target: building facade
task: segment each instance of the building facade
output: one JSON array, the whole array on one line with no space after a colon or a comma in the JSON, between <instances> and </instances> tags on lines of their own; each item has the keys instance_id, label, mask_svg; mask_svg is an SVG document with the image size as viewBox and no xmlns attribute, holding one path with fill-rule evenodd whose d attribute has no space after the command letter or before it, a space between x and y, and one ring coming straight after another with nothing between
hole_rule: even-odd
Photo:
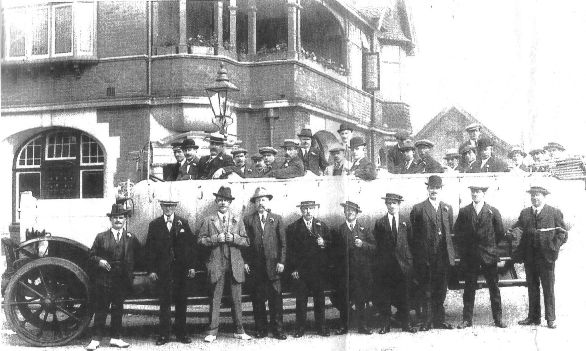
<instances>
[{"instance_id":1,"label":"building facade","mask_svg":"<svg viewBox=\"0 0 586 351\"><path fill-rule=\"evenodd\" d=\"M205 88L213 83L221 61L225 65L230 79L240 90L229 96L233 120L228 129L231 138L241 140L241 146L254 152L261 146L279 146L285 138L292 138L306 125L317 135L316 142L325 149L335 140L340 123L351 123L368 142L371 154L382 146L386 138L401 130L411 132L409 107L402 99L405 59L414 53L414 40L406 4L401 0L390 0L387 7L364 7L363 2L354 0L238 0L208 1L196 0L26 1L7 0L2 2L2 77L0 131L0 182L13 190L0 201L0 226L18 228L20 196L26 190L39 200L39 209L55 212L56 219L64 211L77 211L82 224L90 217L103 222L103 213L95 213L96 208L106 209L116 195L118 184L128 180L136 182L150 175L160 175L164 164L173 161L170 144L188 137L200 142L204 135L215 130Z\"/></svg>"}]
</instances>

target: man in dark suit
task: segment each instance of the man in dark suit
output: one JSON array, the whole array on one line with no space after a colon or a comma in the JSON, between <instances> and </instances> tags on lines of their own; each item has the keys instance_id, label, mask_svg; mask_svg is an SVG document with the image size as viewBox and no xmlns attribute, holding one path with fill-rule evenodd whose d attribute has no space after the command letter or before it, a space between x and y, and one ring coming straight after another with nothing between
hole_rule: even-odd
<instances>
[{"instance_id":1,"label":"man in dark suit","mask_svg":"<svg viewBox=\"0 0 586 351\"><path fill-rule=\"evenodd\" d=\"M208 137L210 154L202 157L198 162L197 179L211 179L217 170L224 167L233 166L234 164L232 156L225 154L224 150L225 144L225 137L220 134L210 134Z\"/></svg>"},{"instance_id":2,"label":"man in dark suit","mask_svg":"<svg viewBox=\"0 0 586 351\"><path fill-rule=\"evenodd\" d=\"M196 241L187 220L175 214L177 202L160 200L160 205L164 214L149 223L145 249L147 269L150 279L156 283L160 307L159 316L160 323L159 334L155 345L163 345L168 342L171 329L171 319L170 308L172 300L175 306L175 317L174 330L178 341L190 344L191 340L186 333L186 318L187 296L186 285L187 279L195 277L195 269L197 260L195 248Z\"/></svg>"},{"instance_id":3,"label":"man in dark suit","mask_svg":"<svg viewBox=\"0 0 586 351\"><path fill-rule=\"evenodd\" d=\"M532 206L522 210L518 220L512 228L518 228L523 232L518 246L514 254L515 261L524 263L529 299L529 316L518 323L522 325L541 324L540 292L540 281L542 285L545 308L545 317L549 328L556 328L555 301L554 287L555 277L555 262L558 257L560 247L567 241L568 235L567 228L560 210L547 204L546 197L549 193L548 189L542 186L533 186L527 191L530 193Z\"/></svg>"},{"instance_id":4,"label":"man in dark suit","mask_svg":"<svg viewBox=\"0 0 586 351\"><path fill-rule=\"evenodd\" d=\"M298 135L300 142L299 152L299 156L303 162L305 170L313 172L316 175L323 175L328 163L323 153L319 148L311 147L312 141L312 134L311 129L302 129Z\"/></svg>"},{"instance_id":5,"label":"man in dark suit","mask_svg":"<svg viewBox=\"0 0 586 351\"><path fill-rule=\"evenodd\" d=\"M347 201L341 204L344 208L345 222L333 229L331 236L332 243L331 254L335 269L334 273L337 284L336 291L336 303L340 313L340 326L336 333L338 335L347 334L349 325L349 312L352 301L356 307L359 324L358 332L362 334L373 334L369 327L369 319L365 309L370 297L372 284L371 262L370 258L375 249L374 240L370 231L361 223L357 221L357 216L361 211L359 205L351 201Z\"/></svg>"},{"instance_id":6,"label":"man in dark suit","mask_svg":"<svg viewBox=\"0 0 586 351\"><path fill-rule=\"evenodd\" d=\"M296 140L290 139L286 139L281 147L285 150L285 159L283 163L278 167L274 168L266 174L267 177L271 177L279 179L288 179L297 177L301 177L305 175L305 171L303 161L299 158L298 153L298 144Z\"/></svg>"},{"instance_id":7,"label":"man in dark suit","mask_svg":"<svg viewBox=\"0 0 586 351\"><path fill-rule=\"evenodd\" d=\"M253 163L253 172L250 177L251 178L261 178L265 176L266 171L266 167L265 165L263 156L260 154L255 154L251 156L251 159Z\"/></svg>"},{"instance_id":8,"label":"man in dark suit","mask_svg":"<svg viewBox=\"0 0 586 351\"><path fill-rule=\"evenodd\" d=\"M197 150L199 147L193 139L188 138L182 141L181 148L185 156L185 161L179 168L178 174L176 180L190 180L197 179L198 170L197 169L198 160L197 155Z\"/></svg>"},{"instance_id":9,"label":"man in dark suit","mask_svg":"<svg viewBox=\"0 0 586 351\"><path fill-rule=\"evenodd\" d=\"M95 303L94 331L91 342L86 346L86 350L97 350L104 335L105 326L108 310L111 314L111 334L110 345L124 349L130 345L121 339L123 304L124 300L132 290L133 273L135 258L139 255L140 245L136 237L127 231L124 227L129 211L119 204L114 204L110 213L107 214L110 219L111 225L110 229L97 235L90 250L90 258L92 285L94 291Z\"/></svg>"},{"instance_id":10,"label":"man in dark suit","mask_svg":"<svg viewBox=\"0 0 586 351\"><path fill-rule=\"evenodd\" d=\"M326 246L330 244L328 228L324 222L314 217L315 212L319 206L315 201L302 201L299 206L302 216L287 227L287 266L295 285L296 305L296 330L294 336L298 338L304 336L307 311L308 294L312 295L313 299L316 328L319 335L326 336L330 335L325 325L325 308L324 281L326 277L328 264L327 259Z\"/></svg>"},{"instance_id":11,"label":"man in dark suit","mask_svg":"<svg viewBox=\"0 0 586 351\"><path fill-rule=\"evenodd\" d=\"M452 239L453 211L450 205L440 200L439 196L442 188L442 178L436 175L431 175L427 181L428 199L415 205L410 214L410 220L413 232L413 251L414 265L422 294L421 299L423 304L424 320L421 330L425 331L432 328L441 329L453 329L451 325L445 322L445 312L444 303L447 291L447 277L449 267L454 265L454 250Z\"/></svg>"},{"instance_id":12,"label":"man in dark suit","mask_svg":"<svg viewBox=\"0 0 586 351\"><path fill-rule=\"evenodd\" d=\"M457 170L461 173L471 173L472 169L472 166L476 160L476 148L466 145L459 150L461 155L460 164Z\"/></svg>"},{"instance_id":13,"label":"man in dark suit","mask_svg":"<svg viewBox=\"0 0 586 351\"><path fill-rule=\"evenodd\" d=\"M387 207L387 214L375 221L373 233L376 243L375 259L377 272L376 277L380 302L382 302L382 314L386 320L380 332L382 334L389 333L391 326L391 303L395 300L401 323L402 330L408 332L415 333L416 329L411 326L409 318L410 302L409 289L413 274L413 260L411 252L411 225L400 221L400 204L403 200L402 195L388 193L383 198Z\"/></svg>"},{"instance_id":14,"label":"man in dark suit","mask_svg":"<svg viewBox=\"0 0 586 351\"><path fill-rule=\"evenodd\" d=\"M323 175L332 176L347 176L349 173L352 166L349 161L344 158L344 148L341 144L337 144L332 146L329 150L331 162L326 168Z\"/></svg>"},{"instance_id":15,"label":"man in dark suit","mask_svg":"<svg viewBox=\"0 0 586 351\"><path fill-rule=\"evenodd\" d=\"M459 146L459 150L463 149L464 147L468 146L472 148L477 148L477 144L481 134L481 125L478 123L471 123L473 124L468 125L465 129L468 134L469 139L463 143Z\"/></svg>"},{"instance_id":16,"label":"man in dark suit","mask_svg":"<svg viewBox=\"0 0 586 351\"><path fill-rule=\"evenodd\" d=\"M246 149L238 148L231 151L233 159L234 165L224 167L217 170L213 175L213 179L227 179L233 176L237 176L236 179L243 178L252 178L255 172L251 168L246 165L246 156L248 152Z\"/></svg>"},{"instance_id":17,"label":"man in dark suit","mask_svg":"<svg viewBox=\"0 0 586 351\"><path fill-rule=\"evenodd\" d=\"M495 327L506 328L502 320L502 307L498 279L497 264L499 260L497 245L504 237L504 230L500 212L494 207L485 202L485 193L489 187L481 186L470 186L472 203L460 209L454 228L455 239L459 249L465 280L465 285L463 297L463 322L457 327L461 329L472 326L474 304L478 275L483 274L489 289L492 312Z\"/></svg>"},{"instance_id":18,"label":"man in dark suit","mask_svg":"<svg viewBox=\"0 0 586 351\"><path fill-rule=\"evenodd\" d=\"M242 221L229 208L234 198L231 193L231 188L222 186L214 195L216 199L217 212L205 218L198 236L198 243L211 249L207 265L211 296L210 311L210 325L208 335L203 339L207 342L212 342L216 339L219 327L220 307L224 289L225 278L230 281L232 309L232 315L236 330L233 337L243 340L250 340L250 336L245 333L242 322L241 285L245 280L244 261L240 250L249 246L249 241Z\"/></svg>"},{"instance_id":19,"label":"man in dark suit","mask_svg":"<svg viewBox=\"0 0 586 351\"><path fill-rule=\"evenodd\" d=\"M246 272L252 276L254 289L253 294L253 310L256 330L255 337L262 338L267 337L267 315L265 307L265 302L268 297L271 323L274 338L284 341L287 337L283 330L283 305L281 281L281 275L284 271L286 259L286 240L285 225L281 216L270 212L270 201L273 197L264 187L258 187L250 201L255 205L255 211L244 218L244 225L250 241L250 247L246 250L244 259Z\"/></svg>"},{"instance_id":20,"label":"man in dark suit","mask_svg":"<svg viewBox=\"0 0 586 351\"><path fill-rule=\"evenodd\" d=\"M478 150L480 157L472 164L470 173L500 172L508 172L509 170L507 165L504 161L497 157L493 155L493 143L491 139L487 138L482 138L477 142Z\"/></svg>"},{"instance_id":21,"label":"man in dark suit","mask_svg":"<svg viewBox=\"0 0 586 351\"><path fill-rule=\"evenodd\" d=\"M344 158L350 162L354 162L353 157L352 149L350 145L350 141L353 137L354 127L347 123L341 123L339 128L337 132L340 136L341 142L344 148Z\"/></svg>"},{"instance_id":22,"label":"man in dark suit","mask_svg":"<svg viewBox=\"0 0 586 351\"><path fill-rule=\"evenodd\" d=\"M411 140L407 140L402 143L400 149L403 154L403 158L404 162L396 167L396 173L401 174L414 174L423 172L423 168L420 164L415 158L415 145Z\"/></svg>"},{"instance_id":23,"label":"man in dark suit","mask_svg":"<svg viewBox=\"0 0 586 351\"><path fill-rule=\"evenodd\" d=\"M387 166L389 173L394 174L398 174L402 166L405 162L405 158L403 153L401 150L405 141L409 139L409 134L404 131L398 131L395 135L397 142L393 146L389 148L386 154Z\"/></svg>"},{"instance_id":24,"label":"man in dark suit","mask_svg":"<svg viewBox=\"0 0 586 351\"><path fill-rule=\"evenodd\" d=\"M163 171L163 176L165 181L176 181L178 176L180 167L185 163L185 155L181 147L181 143L177 142L171 144L172 148L173 154L176 160L176 163L168 164L164 166Z\"/></svg>"},{"instance_id":25,"label":"man in dark suit","mask_svg":"<svg viewBox=\"0 0 586 351\"><path fill-rule=\"evenodd\" d=\"M354 161L350 170L350 174L355 176L364 180L372 180L376 179L377 175L376 167L366 156L366 142L360 137L353 137L350 141L350 147L352 151L352 157Z\"/></svg>"},{"instance_id":26,"label":"man in dark suit","mask_svg":"<svg viewBox=\"0 0 586 351\"><path fill-rule=\"evenodd\" d=\"M277 168L277 165L275 164L275 160L277 153L278 155L278 150L272 147L268 146L264 147L261 147L258 152L262 155L264 163L264 172L263 177L268 177L267 173L268 175L272 170Z\"/></svg>"},{"instance_id":27,"label":"man in dark suit","mask_svg":"<svg viewBox=\"0 0 586 351\"><path fill-rule=\"evenodd\" d=\"M430 151L434 147L434 143L427 139L423 139L415 142L415 147L417 148L419 159L418 163L422 173L443 173L444 170L440 163L431 156Z\"/></svg>"}]
</instances>

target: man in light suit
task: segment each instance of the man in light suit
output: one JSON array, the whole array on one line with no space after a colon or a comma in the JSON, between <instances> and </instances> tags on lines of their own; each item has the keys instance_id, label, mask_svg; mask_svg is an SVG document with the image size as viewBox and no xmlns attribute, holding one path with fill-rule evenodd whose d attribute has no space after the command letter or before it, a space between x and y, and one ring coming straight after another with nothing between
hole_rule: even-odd
<instances>
[{"instance_id":1,"label":"man in light suit","mask_svg":"<svg viewBox=\"0 0 586 351\"><path fill-rule=\"evenodd\" d=\"M347 176L350 170L351 166L350 162L344 158L344 147L339 144L333 146L329 149L330 157L332 161L326 168L323 175L332 176Z\"/></svg>"},{"instance_id":2,"label":"man in light suit","mask_svg":"<svg viewBox=\"0 0 586 351\"><path fill-rule=\"evenodd\" d=\"M328 163L322 151L319 149L311 146L312 140L312 134L311 129L302 129L298 135L300 142L299 152L299 156L303 162L305 170L313 172L316 175L323 175Z\"/></svg>"},{"instance_id":3,"label":"man in light suit","mask_svg":"<svg viewBox=\"0 0 586 351\"><path fill-rule=\"evenodd\" d=\"M532 186L527 192L530 193L532 206L522 210L518 220L512 228L519 228L522 232L521 239L514 255L515 261L524 263L529 299L529 316L518 323L522 325L539 325L541 321L540 292L540 281L543 291L545 310L545 317L549 328L556 328L555 301L554 287L555 279L555 262L558 257L560 247L567 241L568 234L561 210L546 204L546 196L550 193L548 189L542 186Z\"/></svg>"},{"instance_id":4,"label":"man in light suit","mask_svg":"<svg viewBox=\"0 0 586 351\"><path fill-rule=\"evenodd\" d=\"M409 318L410 304L409 289L413 274L413 260L411 250L411 226L405 222L401 222L399 217L400 205L403 200L402 195L387 193L383 199L387 207L387 214L376 220L373 232L376 243L375 259L377 272L376 277L379 296L383 307L382 313L386 320L385 324L379 333L384 334L390 332L391 304L394 296L401 323L402 330L414 334L417 330L411 326Z\"/></svg>"},{"instance_id":5,"label":"man in light suit","mask_svg":"<svg viewBox=\"0 0 586 351\"><path fill-rule=\"evenodd\" d=\"M354 160L352 166L350 170L350 174L355 176L364 180L372 180L376 179L377 175L376 167L366 156L366 142L360 137L353 137L350 141L350 149L352 150L353 160Z\"/></svg>"},{"instance_id":6,"label":"man in light suit","mask_svg":"<svg viewBox=\"0 0 586 351\"><path fill-rule=\"evenodd\" d=\"M432 328L441 329L453 329L452 325L446 323L444 303L447 291L447 277L449 267L454 265L454 249L452 239L453 213L452 207L438 198L442 188L442 178L436 175L431 175L427 181L428 199L415 205L410 214L410 220L413 232L413 251L414 265L422 294L421 299L423 305L424 319L421 330L425 331Z\"/></svg>"},{"instance_id":7,"label":"man in light suit","mask_svg":"<svg viewBox=\"0 0 586 351\"><path fill-rule=\"evenodd\" d=\"M188 138L182 141L181 148L185 156L185 162L183 162L179 168L177 178L176 180L190 180L197 179L198 170L197 169L198 160L197 155L197 150L199 147L193 139Z\"/></svg>"},{"instance_id":8,"label":"man in light suit","mask_svg":"<svg viewBox=\"0 0 586 351\"><path fill-rule=\"evenodd\" d=\"M493 318L495 326L501 328L507 328L502 319L502 307L498 279L497 264L499 260L497 245L504 237L504 230L500 212L494 207L485 202L485 193L489 187L473 185L469 187L471 192L472 203L460 209L454 228L455 239L459 249L465 280L465 285L463 297L463 322L457 327L461 329L472 326L474 304L478 275L482 272L488 286Z\"/></svg>"},{"instance_id":9,"label":"man in light suit","mask_svg":"<svg viewBox=\"0 0 586 351\"><path fill-rule=\"evenodd\" d=\"M241 249L250 246L243 222L229 209L231 202L235 199L231 193L231 188L222 186L215 195L216 199L217 212L205 218L198 237L198 243L211 249L207 265L208 276L211 285L210 324L208 335L204 339L207 343L216 340L219 325L220 309L224 288L225 279L229 279L232 299L232 316L236 329L234 338L245 340L250 340L250 336L245 333L242 322L241 285L245 280L244 261L241 254Z\"/></svg>"},{"instance_id":10,"label":"man in light suit","mask_svg":"<svg viewBox=\"0 0 586 351\"><path fill-rule=\"evenodd\" d=\"M148 229L145 249L147 269L150 278L156 285L160 308L159 313L159 335L156 341L157 346L163 345L169 342L169 337L171 329L171 314L170 309L172 301L175 306L175 316L174 331L178 341L187 344L191 342L186 332L187 280L195 277L195 268L197 263L196 250L196 239L191 230L187 220L175 214L178 202L173 201L159 200L163 215L150 222Z\"/></svg>"},{"instance_id":11,"label":"man in light suit","mask_svg":"<svg viewBox=\"0 0 586 351\"><path fill-rule=\"evenodd\" d=\"M119 204L114 204L110 213L107 214L110 219L111 225L110 229L97 235L90 250L90 258L92 285L94 291L95 301L94 331L91 342L86 346L86 350L97 350L104 335L105 326L108 310L111 314L111 334L110 345L124 349L130 345L121 339L123 304L125 299L132 291L133 272L135 260L139 254L140 245L136 237L124 229L127 217L129 211Z\"/></svg>"},{"instance_id":12,"label":"man in light suit","mask_svg":"<svg viewBox=\"0 0 586 351\"><path fill-rule=\"evenodd\" d=\"M325 307L324 282L326 278L328 264L326 247L330 245L329 231L327 225L322 221L313 216L320 205L314 201L302 201L298 206L302 216L287 227L287 247L288 269L295 285L296 307L296 329L294 337L298 338L304 336L307 311L308 294L312 294L313 298L315 322L318 334L322 336L329 336L330 334L325 325Z\"/></svg>"},{"instance_id":13,"label":"man in light suit","mask_svg":"<svg viewBox=\"0 0 586 351\"><path fill-rule=\"evenodd\" d=\"M250 200L254 205L255 211L244 218L244 225L251 244L245 252L244 260L246 272L252 276L254 289L253 296L253 310L256 330L255 337L262 338L268 336L267 325L267 316L264 302L268 299L273 337L284 341L287 337L283 330L283 304L281 282L281 275L285 269L286 255L286 240L285 225L281 216L270 212L270 201L273 197L264 187L258 187Z\"/></svg>"}]
</instances>

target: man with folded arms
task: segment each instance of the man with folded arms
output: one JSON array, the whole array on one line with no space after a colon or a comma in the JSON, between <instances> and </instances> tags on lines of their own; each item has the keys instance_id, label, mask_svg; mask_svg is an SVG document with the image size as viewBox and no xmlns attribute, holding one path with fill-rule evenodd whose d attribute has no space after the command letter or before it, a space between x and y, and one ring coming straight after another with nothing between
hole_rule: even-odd
<instances>
[{"instance_id":1,"label":"man with folded arms","mask_svg":"<svg viewBox=\"0 0 586 351\"><path fill-rule=\"evenodd\" d=\"M242 322L241 286L245 278L244 261L240 250L250 245L242 220L230 210L230 205L235 198L231 195L231 188L222 186L215 195L217 212L204 219L198 238L198 243L211 249L207 263L207 268L211 291L210 318L210 325L208 334L204 340L209 343L216 340L219 326L220 308L226 278L230 281L232 309L232 315L236 330L233 337L244 340L251 340L250 336L245 333Z\"/></svg>"},{"instance_id":2,"label":"man with folded arms","mask_svg":"<svg viewBox=\"0 0 586 351\"><path fill-rule=\"evenodd\" d=\"M495 326L501 328L507 328L502 319L502 308L500 292L498 285L498 277L497 264L499 260L497 245L504 237L504 230L500 212L494 207L485 202L485 194L488 187L480 185L470 185L472 203L460 209L457 219L454 226L455 239L459 249L465 281L465 285L463 297L463 322L457 327L461 329L472 326L474 303L478 276L480 272L484 275L489 291L493 318Z\"/></svg>"}]
</instances>

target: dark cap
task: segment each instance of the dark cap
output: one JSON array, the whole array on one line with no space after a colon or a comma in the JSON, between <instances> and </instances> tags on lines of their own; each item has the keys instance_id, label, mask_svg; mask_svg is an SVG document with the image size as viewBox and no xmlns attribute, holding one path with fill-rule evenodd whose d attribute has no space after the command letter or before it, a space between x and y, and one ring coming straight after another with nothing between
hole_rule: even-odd
<instances>
[{"instance_id":1,"label":"dark cap","mask_svg":"<svg viewBox=\"0 0 586 351\"><path fill-rule=\"evenodd\" d=\"M561 151L565 151L565 149L561 144L554 142L549 142L545 147L544 145L544 150L557 149Z\"/></svg>"},{"instance_id":2,"label":"dark cap","mask_svg":"<svg viewBox=\"0 0 586 351\"><path fill-rule=\"evenodd\" d=\"M526 191L529 193L543 193L541 194L546 195L550 194L549 190L543 186L531 186L529 190Z\"/></svg>"},{"instance_id":3,"label":"dark cap","mask_svg":"<svg viewBox=\"0 0 586 351\"><path fill-rule=\"evenodd\" d=\"M492 139L488 138L480 138L478 141L477 146L478 150L482 150L487 148L489 146L494 146Z\"/></svg>"},{"instance_id":4,"label":"dark cap","mask_svg":"<svg viewBox=\"0 0 586 351\"><path fill-rule=\"evenodd\" d=\"M173 151L178 150L182 150L182 143L180 142L175 142L171 143L171 146Z\"/></svg>"},{"instance_id":5,"label":"dark cap","mask_svg":"<svg viewBox=\"0 0 586 351\"><path fill-rule=\"evenodd\" d=\"M511 158L517 153L521 154L523 157L527 156L527 152L526 154L521 147L517 146L513 146L511 150L509 151L508 156L510 158Z\"/></svg>"},{"instance_id":6,"label":"dark cap","mask_svg":"<svg viewBox=\"0 0 586 351\"><path fill-rule=\"evenodd\" d=\"M181 144L181 149L186 150L184 149L193 148L198 149L199 147L195 142L193 139L186 138Z\"/></svg>"},{"instance_id":7,"label":"dark cap","mask_svg":"<svg viewBox=\"0 0 586 351\"><path fill-rule=\"evenodd\" d=\"M415 150L415 146L413 142L411 140L407 140L403 142L402 145L399 146L399 149L401 152L409 150Z\"/></svg>"},{"instance_id":8,"label":"dark cap","mask_svg":"<svg viewBox=\"0 0 586 351\"><path fill-rule=\"evenodd\" d=\"M283 141L283 145L281 145L281 148L287 148L292 147L296 148L299 146L297 141L293 139L286 139Z\"/></svg>"},{"instance_id":9,"label":"dark cap","mask_svg":"<svg viewBox=\"0 0 586 351\"><path fill-rule=\"evenodd\" d=\"M111 210L111 212L106 214L109 217L122 215L126 216L129 214L130 210L125 208L124 207L122 204L113 204Z\"/></svg>"},{"instance_id":10,"label":"dark cap","mask_svg":"<svg viewBox=\"0 0 586 351\"><path fill-rule=\"evenodd\" d=\"M354 148L360 146L366 145L366 143L362 137L356 136L357 137L353 137L350 141L350 148Z\"/></svg>"},{"instance_id":11,"label":"dark cap","mask_svg":"<svg viewBox=\"0 0 586 351\"><path fill-rule=\"evenodd\" d=\"M249 152L245 149L241 148L238 148L231 151L231 153L232 155L243 154L241 153L246 154Z\"/></svg>"},{"instance_id":12,"label":"dark cap","mask_svg":"<svg viewBox=\"0 0 586 351\"><path fill-rule=\"evenodd\" d=\"M262 160L263 160L263 156L259 154L255 154L251 156L252 161L256 162Z\"/></svg>"}]
</instances>

